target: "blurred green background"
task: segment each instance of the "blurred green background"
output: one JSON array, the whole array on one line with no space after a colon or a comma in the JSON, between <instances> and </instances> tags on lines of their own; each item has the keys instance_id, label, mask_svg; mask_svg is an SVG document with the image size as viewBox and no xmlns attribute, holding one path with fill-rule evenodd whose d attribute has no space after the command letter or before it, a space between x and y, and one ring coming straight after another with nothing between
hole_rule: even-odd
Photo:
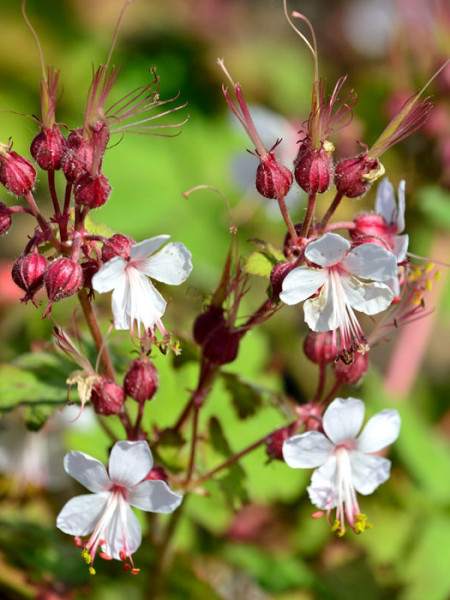
<instances>
[{"instance_id":1,"label":"blurred green background","mask_svg":"<svg viewBox=\"0 0 450 600\"><path fill-rule=\"evenodd\" d=\"M393 462L392 478L372 497L360 500L374 528L359 537L334 538L325 520L312 520L306 489L310 473L295 471L276 461L269 463L262 447L242 461L243 470L230 475L249 493L227 488L226 475L206 485L209 496L193 495L187 500L175 538L176 555L168 576L167 599L348 600L356 599L445 600L450 596L450 540L449 380L450 295L445 266L430 303L429 330L414 325L411 355L419 359L387 381L389 360L396 350L396 336L372 351L373 367L360 388L342 391L366 400L368 416L385 407L397 407L403 418L402 435L389 454ZM182 193L200 184L216 187L230 199L244 257L256 248L249 238L261 238L281 248L285 229L269 201L259 199L250 184L237 183L236 162L246 158L250 142L232 122L220 88L224 78L215 61L222 57L235 80L240 82L249 103L266 107L285 120L273 139L298 129L308 116L313 70L312 57L283 17L281 0L134 0L125 16L112 61L123 66L112 99L150 81L149 67L156 65L161 79L161 99L180 94L179 102L189 106L168 118L171 123L190 115L177 138L124 135L105 155L104 170L114 188L110 200L91 218L138 240L166 232L192 250L194 270L188 283L175 291L164 322L189 344L191 323L216 285L229 243L229 217L223 200L212 190L201 190L184 199ZM321 72L332 88L338 77L348 74L347 89L355 88L359 98L352 124L332 137L338 158L359 153L358 141L373 143L401 101L420 89L448 54L449 32L444 2L344 0L291 1L289 7L307 14L317 33ZM13 473L0 478L0 598L145 599L152 584L150 566L155 558L150 544L143 545L134 558L143 571L136 579L120 571L120 565L97 561L97 577L90 577L71 541L53 526L55 515L76 488L45 491L36 486L15 486ZM263 409L249 419L238 420L223 380L215 389L202 416L204 426L212 416L219 416L231 446L236 452L287 420L289 408L278 409L279 393L288 394L294 403L305 401L314 390L317 372L302 356L301 345L305 330L299 308L284 308L269 324L245 337L237 362L225 369L263 387ZM382 160L395 189L402 178L407 180L407 227L413 253L449 262L450 251L449 149L449 69L429 88L437 108L426 129L390 150ZM70 129L80 126L92 69L106 58L121 4L120 0L28 0L27 13L40 38L46 62L61 70L62 93L56 118ZM14 140L14 149L25 156L37 128L33 120L11 113L39 114L40 65L35 43L21 16L19 0L2 0L0 11L0 141ZM9 279L10 264L22 251L31 228L29 218L19 214L9 233L0 240L0 359L3 364L27 365L21 354L47 346L52 326L32 305L20 305ZM146 416L148 426L173 424L196 380L197 365L186 360L175 371L169 358L156 357L162 387ZM108 442L99 428L65 429L60 445L106 459ZM64 379L71 366L59 361L48 365L48 390L64 401ZM363 199L344 203L336 217L345 221L361 210L374 208L375 186ZM265 292L266 281L256 280L244 308L256 308ZM71 301L55 306L55 319L62 324L71 320ZM0 383L0 409L11 419L7 382ZM295 222L303 218L302 194L294 192L291 212ZM44 175L37 187L38 202L47 203ZM201 459L209 469L223 459L209 454ZM0 202L12 203L6 192L0 189ZM129 352L127 338L114 344ZM328 194L318 209L326 211ZM289 142L295 155L295 136Z\"/></svg>"}]
</instances>

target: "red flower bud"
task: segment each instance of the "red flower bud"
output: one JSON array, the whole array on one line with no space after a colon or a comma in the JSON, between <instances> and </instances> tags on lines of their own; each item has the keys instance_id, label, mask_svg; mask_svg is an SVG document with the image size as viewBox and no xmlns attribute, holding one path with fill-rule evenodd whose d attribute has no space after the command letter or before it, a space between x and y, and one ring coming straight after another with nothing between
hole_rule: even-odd
<instances>
[{"instance_id":1,"label":"red flower bud","mask_svg":"<svg viewBox=\"0 0 450 600\"><path fill-rule=\"evenodd\" d=\"M67 149L62 161L62 169L68 182L75 183L80 176L89 172L92 165L93 157L93 150L91 142L88 138L83 137L81 129L71 131L67 139Z\"/></svg>"},{"instance_id":2,"label":"red flower bud","mask_svg":"<svg viewBox=\"0 0 450 600\"><path fill-rule=\"evenodd\" d=\"M42 129L33 140L31 143L30 150L32 156L41 169L48 171L61 169L61 163L66 151L66 141L64 137L61 133L57 125L54 125L52 129Z\"/></svg>"},{"instance_id":3,"label":"red flower bud","mask_svg":"<svg viewBox=\"0 0 450 600\"><path fill-rule=\"evenodd\" d=\"M16 152L10 150L8 146L0 144L0 183L4 185L8 191L18 196L24 195L32 190L35 184L36 172L30 161L17 154Z\"/></svg>"},{"instance_id":4,"label":"red flower bud","mask_svg":"<svg viewBox=\"0 0 450 600\"><path fill-rule=\"evenodd\" d=\"M77 204L86 206L91 209L102 206L109 198L111 191L111 187L106 177L101 173L93 177L88 173L78 176L74 190L74 197Z\"/></svg>"},{"instance_id":5,"label":"red flower bud","mask_svg":"<svg viewBox=\"0 0 450 600\"><path fill-rule=\"evenodd\" d=\"M83 276L83 280L82 287L92 289L92 278L97 271L99 270L100 266L96 259L90 259L80 264L82 270Z\"/></svg>"},{"instance_id":6,"label":"red flower bud","mask_svg":"<svg viewBox=\"0 0 450 600\"><path fill-rule=\"evenodd\" d=\"M240 336L239 332L230 329L225 325L217 327L210 332L205 339L203 343L203 353L206 358L215 364L222 365L234 361L237 356L239 348Z\"/></svg>"},{"instance_id":7,"label":"red flower bud","mask_svg":"<svg viewBox=\"0 0 450 600\"><path fill-rule=\"evenodd\" d=\"M272 289L272 299L278 299L279 295L282 290L282 284L285 278L290 271L294 268L294 264L289 262L283 262L285 263L280 263L274 266L271 272L270 277L270 281Z\"/></svg>"},{"instance_id":8,"label":"red flower bud","mask_svg":"<svg viewBox=\"0 0 450 600\"><path fill-rule=\"evenodd\" d=\"M337 381L347 384L354 384L358 383L368 370L369 360L368 353L364 353L356 352L353 358L353 362L350 364L346 364L340 360L332 365Z\"/></svg>"},{"instance_id":9,"label":"red flower bud","mask_svg":"<svg viewBox=\"0 0 450 600\"><path fill-rule=\"evenodd\" d=\"M195 321L193 327L193 336L196 343L202 345L209 334L218 327L224 327L226 323L223 313L225 313L221 307L209 306L206 311L198 316Z\"/></svg>"},{"instance_id":10,"label":"red flower bud","mask_svg":"<svg viewBox=\"0 0 450 600\"><path fill-rule=\"evenodd\" d=\"M128 236L120 234L114 234L111 238L107 239L103 245L102 250L102 258L103 262L106 262L117 256L120 256L126 260L130 260L130 252L131 246L135 244L135 240Z\"/></svg>"},{"instance_id":11,"label":"red flower bud","mask_svg":"<svg viewBox=\"0 0 450 600\"><path fill-rule=\"evenodd\" d=\"M68 258L61 258L51 263L44 275L44 281L46 288L48 297L51 303L73 295L81 288L83 281L83 274L81 265Z\"/></svg>"},{"instance_id":12,"label":"red flower bud","mask_svg":"<svg viewBox=\"0 0 450 600\"><path fill-rule=\"evenodd\" d=\"M302 232L303 227L303 223L298 223L294 225L294 227L296 233L299 238L294 247L292 240L291 233L287 232L284 239L283 253L286 257L299 256L300 252L303 250L306 245L307 241L306 239L300 237Z\"/></svg>"},{"instance_id":13,"label":"red flower bud","mask_svg":"<svg viewBox=\"0 0 450 600\"><path fill-rule=\"evenodd\" d=\"M350 234L353 240L356 240L361 237L365 237L369 236L373 238L381 238L387 241L392 248L394 244L394 236L397 231L396 226L392 226L387 223L383 216L375 213L362 213L354 217L355 228L350 230Z\"/></svg>"},{"instance_id":14,"label":"red flower bud","mask_svg":"<svg viewBox=\"0 0 450 600\"><path fill-rule=\"evenodd\" d=\"M33 252L18 258L14 264L11 273L12 278L16 285L26 292L26 295L21 300L25 302L33 298L34 294L42 287L44 274L47 268L48 263L45 257L37 252Z\"/></svg>"},{"instance_id":15,"label":"red flower bud","mask_svg":"<svg viewBox=\"0 0 450 600\"><path fill-rule=\"evenodd\" d=\"M151 400L158 389L159 380L157 370L153 363L148 360L142 359L133 360L124 380L124 388L125 394L129 396L139 403L143 403L147 400Z\"/></svg>"},{"instance_id":16,"label":"red flower bud","mask_svg":"<svg viewBox=\"0 0 450 600\"><path fill-rule=\"evenodd\" d=\"M358 156L343 160L336 166L334 180L338 192L349 198L356 198L363 195L370 187L373 181L383 174L384 170L380 162L377 158L369 158L366 151Z\"/></svg>"},{"instance_id":17,"label":"red flower bud","mask_svg":"<svg viewBox=\"0 0 450 600\"><path fill-rule=\"evenodd\" d=\"M100 380L95 382L92 389L91 397L91 401L97 414L107 416L121 414L125 399L124 389L107 376L102 375Z\"/></svg>"},{"instance_id":18,"label":"red flower bud","mask_svg":"<svg viewBox=\"0 0 450 600\"><path fill-rule=\"evenodd\" d=\"M265 442L266 446L266 452L268 456L272 459L283 460L282 448L284 441L288 439L294 435L297 425L293 424L279 429L271 434L267 437Z\"/></svg>"},{"instance_id":19,"label":"red flower bud","mask_svg":"<svg viewBox=\"0 0 450 600\"><path fill-rule=\"evenodd\" d=\"M156 465L155 464L144 479L147 480L161 480L165 482L166 483L168 483L168 478L167 474L165 470L162 466Z\"/></svg>"},{"instance_id":20,"label":"red flower bud","mask_svg":"<svg viewBox=\"0 0 450 600\"><path fill-rule=\"evenodd\" d=\"M332 182L333 176L333 161L330 153L326 151L323 147L319 150L315 149L307 138L300 146L295 162L295 178L298 184L305 192L313 194L322 193L326 192Z\"/></svg>"},{"instance_id":21,"label":"red flower bud","mask_svg":"<svg viewBox=\"0 0 450 600\"><path fill-rule=\"evenodd\" d=\"M4 203L0 202L0 235L2 235L8 231L11 225L12 220L11 218L11 214L9 209Z\"/></svg>"},{"instance_id":22,"label":"red flower bud","mask_svg":"<svg viewBox=\"0 0 450 600\"><path fill-rule=\"evenodd\" d=\"M327 364L335 360L336 356L336 352L333 348L332 339L332 332L315 332L310 330L304 340L304 350L305 354L309 360L317 364Z\"/></svg>"},{"instance_id":23,"label":"red flower bud","mask_svg":"<svg viewBox=\"0 0 450 600\"><path fill-rule=\"evenodd\" d=\"M293 180L293 176L289 169L277 162L274 153L271 152L267 155L260 158L260 163L257 169L256 176L256 188L261 195L270 199L284 198L291 188Z\"/></svg>"}]
</instances>

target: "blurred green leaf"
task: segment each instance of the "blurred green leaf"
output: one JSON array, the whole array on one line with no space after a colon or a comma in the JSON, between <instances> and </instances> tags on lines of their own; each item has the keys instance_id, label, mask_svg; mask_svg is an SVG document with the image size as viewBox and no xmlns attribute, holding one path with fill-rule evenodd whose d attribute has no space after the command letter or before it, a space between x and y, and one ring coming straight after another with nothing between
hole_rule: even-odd
<instances>
[{"instance_id":1,"label":"blurred green leaf","mask_svg":"<svg viewBox=\"0 0 450 600\"><path fill-rule=\"evenodd\" d=\"M246 258L244 265L244 271L249 274L253 275L257 275L263 277L270 278L271 271L276 263L266 254L264 252L254 251Z\"/></svg>"},{"instance_id":2,"label":"blurred green leaf","mask_svg":"<svg viewBox=\"0 0 450 600\"><path fill-rule=\"evenodd\" d=\"M231 394L233 405L237 412L239 418L244 419L255 414L257 409L261 407L263 402L261 390L250 383L243 380L236 374L223 372L222 375L226 388Z\"/></svg>"},{"instance_id":3,"label":"blurred green leaf","mask_svg":"<svg viewBox=\"0 0 450 600\"><path fill-rule=\"evenodd\" d=\"M425 215L429 218L433 225L439 228L450 228L450 193L443 188L436 185L430 185L421 188L418 194L421 209Z\"/></svg>"}]
</instances>

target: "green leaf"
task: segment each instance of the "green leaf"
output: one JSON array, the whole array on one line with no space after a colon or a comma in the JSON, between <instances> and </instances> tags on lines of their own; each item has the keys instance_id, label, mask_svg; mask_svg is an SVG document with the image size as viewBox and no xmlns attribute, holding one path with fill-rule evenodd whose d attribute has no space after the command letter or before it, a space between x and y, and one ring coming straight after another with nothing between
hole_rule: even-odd
<instances>
[{"instance_id":1,"label":"green leaf","mask_svg":"<svg viewBox=\"0 0 450 600\"><path fill-rule=\"evenodd\" d=\"M113 232L108 226L102 223L98 224L94 222L89 214L85 217L84 225L89 234L95 235L99 235L107 237L111 236Z\"/></svg>"},{"instance_id":2,"label":"green leaf","mask_svg":"<svg viewBox=\"0 0 450 600\"><path fill-rule=\"evenodd\" d=\"M429 218L434 225L440 228L450 228L450 196L449 192L438 186L431 185L423 188L419 191L419 200L421 204L421 209Z\"/></svg>"},{"instance_id":3,"label":"green leaf","mask_svg":"<svg viewBox=\"0 0 450 600\"><path fill-rule=\"evenodd\" d=\"M254 385L241 379L238 375L224 372L222 375L226 389L231 393L233 405L237 412L239 418L244 419L255 414L262 405L263 402L261 389Z\"/></svg>"},{"instance_id":4,"label":"green leaf","mask_svg":"<svg viewBox=\"0 0 450 600\"><path fill-rule=\"evenodd\" d=\"M269 278L273 268L277 263L270 256L263 252L253 251L246 259L244 265L244 271L249 274Z\"/></svg>"},{"instance_id":5,"label":"green leaf","mask_svg":"<svg viewBox=\"0 0 450 600\"><path fill-rule=\"evenodd\" d=\"M39 431L45 424L47 420L51 415L53 411L47 406L27 406L24 415L24 419L26 427L31 431Z\"/></svg>"}]
</instances>

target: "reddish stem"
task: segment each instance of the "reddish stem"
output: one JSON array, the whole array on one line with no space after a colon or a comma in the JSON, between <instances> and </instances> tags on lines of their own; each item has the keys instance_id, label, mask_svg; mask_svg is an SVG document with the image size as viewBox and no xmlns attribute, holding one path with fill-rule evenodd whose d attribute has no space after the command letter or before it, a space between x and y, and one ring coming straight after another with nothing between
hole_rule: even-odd
<instances>
[{"instance_id":1,"label":"reddish stem","mask_svg":"<svg viewBox=\"0 0 450 600\"><path fill-rule=\"evenodd\" d=\"M324 232L328 222L340 203L344 195L340 192L337 192L336 195L327 211L324 216L319 226L318 231L319 235L322 235Z\"/></svg>"},{"instance_id":2,"label":"reddish stem","mask_svg":"<svg viewBox=\"0 0 450 600\"><path fill-rule=\"evenodd\" d=\"M316 193L310 193L308 199L308 203L307 210L304 221L302 226L301 237L305 238L308 236L308 232L310 228L314 214L315 205L316 199Z\"/></svg>"},{"instance_id":3,"label":"reddish stem","mask_svg":"<svg viewBox=\"0 0 450 600\"><path fill-rule=\"evenodd\" d=\"M284 198L280 197L277 199L280 210L289 232L294 245L298 240L298 236L289 214L285 203Z\"/></svg>"}]
</instances>

